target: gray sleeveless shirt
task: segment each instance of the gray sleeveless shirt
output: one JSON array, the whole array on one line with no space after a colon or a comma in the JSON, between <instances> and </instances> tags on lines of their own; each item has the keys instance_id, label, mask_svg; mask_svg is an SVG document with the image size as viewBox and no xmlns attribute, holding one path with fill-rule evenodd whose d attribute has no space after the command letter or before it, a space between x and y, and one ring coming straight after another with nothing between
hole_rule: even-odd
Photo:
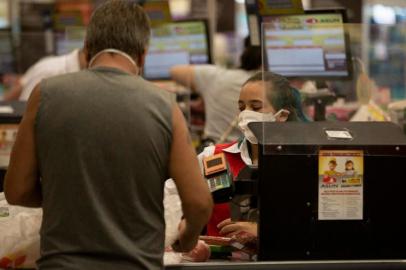
<instances>
[{"instance_id":1,"label":"gray sleeveless shirt","mask_svg":"<svg viewBox=\"0 0 406 270\"><path fill-rule=\"evenodd\" d=\"M41 98L35 129L37 152L42 184L43 206L43 219L41 231L41 258L38 262L40 269L161 269L164 246L163 190L164 182L168 177L168 166L172 135L172 108L175 103L174 95L158 88L142 79L113 68L102 67L60 76L44 80L40 85Z\"/></svg>"}]
</instances>

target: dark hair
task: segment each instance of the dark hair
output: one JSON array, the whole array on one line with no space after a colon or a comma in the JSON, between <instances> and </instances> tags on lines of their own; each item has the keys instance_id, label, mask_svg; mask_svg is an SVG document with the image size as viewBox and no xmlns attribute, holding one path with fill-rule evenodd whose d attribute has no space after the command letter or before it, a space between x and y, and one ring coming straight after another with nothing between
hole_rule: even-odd
<instances>
[{"instance_id":1,"label":"dark hair","mask_svg":"<svg viewBox=\"0 0 406 270\"><path fill-rule=\"evenodd\" d=\"M266 96L273 108L277 111L284 109L288 110L290 113L288 117L287 121L302 121L307 122L308 120L302 109L302 103L301 96L300 92L296 89L290 86L289 81L284 77L278 74L268 71L262 71L255 74L246 81L244 85L251 82L264 81L266 86Z\"/></svg>"},{"instance_id":2,"label":"dark hair","mask_svg":"<svg viewBox=\"0 0 406 270\"><path fill-rule=\"evenodd\" d=\"M354 162L351 160L347 160L345 164L345 166L346 166L351 163L352 164L354 165ZM346 168L346 170L347 170L347 169Z\"/></svg>"},{"instance_id":3,"label":"dark hair","mask_svg":"<svg viewBox=\"0 0 406 270\"><path fill-rule=\"evenodd\" d=\"M248 71L260 69L262 62L261 46L252 46L250 40L250 36L247 36L244 40L244 48L243 52L240 57L240 61L241 65L240 68L245 70Z\"/></svg>"},{"instance_id":4,"label":"dark hair","mask_svg":"<svg viewBox=\"0 0 406 270\"><path fill-rule=\"evenodd\" d=\"M257 70L261 67L262 61L261 47L259 46L249 46L244 49L244 50L240 57L240 61L241 65L240 68L246 70L246 71Z\"/></svg>"},{"instance_id":5,"label":"dark hair","mask_svg":"<svg viewBox=\"0 0 406 270\"><path fill-rule=\"evenodd\" d=\"M92 58L99 52L105 49L111 48L119 50L126 53L136 60L143 54L148 45L150 36L150 25L148 17L141 7L133 0L109 0L99 6L93 13L89 24L87 28L86 40L87 58L88 62Z\"/></svg>"}]
</instances>

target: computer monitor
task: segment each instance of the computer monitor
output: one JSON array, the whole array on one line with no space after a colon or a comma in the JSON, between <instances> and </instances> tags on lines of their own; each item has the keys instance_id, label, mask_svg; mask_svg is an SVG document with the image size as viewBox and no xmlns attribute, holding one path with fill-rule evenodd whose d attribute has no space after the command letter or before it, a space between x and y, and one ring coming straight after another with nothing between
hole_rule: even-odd
<instances>
[{"instance_id":1,"label":"computer monitor","mask_svg":"<svg viewBox=\"0 0 406 270\"><path fill-rule=\"evenodd\" d=\"M349 43L349 39L346 34L344 26L346 19L345 10L337 9L339 10L316 10L306 11L305 14L269 16L262 18L263 36L263 42L266 66L271 71L287 77L299 77L319 79L342 79L351 77L351 61Z\"/></svg>"},{"instance_id":2,"label":"computer monitor","mask_svg":"<svg viewBox=\"0 0 406 270\"><path fill-rule=\"evenodd\" d=\"M144 78L151 80L164 80L170 78L169 69L175 65L190 64L207 64L211 63L210 45L208 32L207 21L203 20L194 20L192 21L180 21L167 24L152 29L152 34L144 68Z\"/></svg>"}]
</instances>

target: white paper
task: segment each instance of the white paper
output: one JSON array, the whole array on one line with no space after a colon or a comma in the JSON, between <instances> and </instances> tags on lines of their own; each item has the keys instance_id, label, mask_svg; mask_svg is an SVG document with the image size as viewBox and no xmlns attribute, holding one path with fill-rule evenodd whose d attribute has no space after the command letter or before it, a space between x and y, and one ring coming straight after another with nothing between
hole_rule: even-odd
<instances>
[{"instance_id":1,"label":"white paper","mask_svg":"<svg viewBox=\"0 0 406 270\"><path fill-rule=\"evenodd\" d=\"M326 130L326 132L327 136L331 139L353 139L353 138L349 131L341 130Z\"/></svg>"}]
</instances>

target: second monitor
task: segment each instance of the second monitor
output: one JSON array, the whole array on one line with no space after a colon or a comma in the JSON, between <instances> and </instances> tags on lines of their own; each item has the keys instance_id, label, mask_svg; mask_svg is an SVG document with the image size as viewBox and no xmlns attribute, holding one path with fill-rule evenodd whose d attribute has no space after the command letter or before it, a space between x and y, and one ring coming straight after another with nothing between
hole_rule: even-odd
<instances>
[{"instance_id":1,"label":"second monitor","mask_svg":"<svg viewBox=\"0 0 406 270\"><path fill-rule=\"evenodd\" d=\"M262 18L263 26L263 45L265 49L266 61L269 70L278 73L287 77L301 77L321 79L334 78L338 79L349 78L351 75L351 60L349 48L349 42L345 32L344 25L346 21L345 10L316 10L306 11L306 14L271 16Z\"/></svg>"},{"instance_id":2,"label":"second monitor","mask_svg":"<svg viewBox=\"0 0 406 270\"><path fill-rule=\"evenodd\" d=\"M170 77L169 71L172 66L186 64L207 64L211 63L210 46L207 24L206 20L196 20L192 21L180 21L167 24L152 29L152 34L144 68L144 75L146 79L155 80L160 80L169 79Z\"/></svg>"}]
</instances>

